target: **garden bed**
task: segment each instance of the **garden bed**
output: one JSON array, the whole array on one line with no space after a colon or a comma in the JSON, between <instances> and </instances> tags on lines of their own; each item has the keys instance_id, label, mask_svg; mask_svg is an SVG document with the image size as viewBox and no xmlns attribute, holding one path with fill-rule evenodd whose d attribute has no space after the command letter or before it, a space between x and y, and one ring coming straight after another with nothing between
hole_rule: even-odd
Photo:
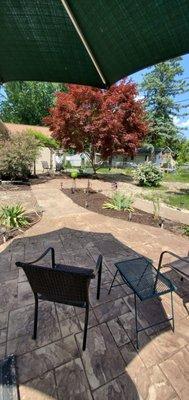
<instances>
[{"instance_id":1,"label":"garden bed","mask_svg":"<svg viewBox=\"0 0 189 400\"><path fill-rule=\"evenodd\" d=\"M129 212L125 211L120 211L109 209L103 209L102 207L105 202L109 202L110 198L99 192L91 190L87 196L85 189L77 189L73 194L71 189L62 189L63 193L73 200L76 204L80 206L88 209L91 211L107 216L114 218L122 219L128 221L130 216ZM155 220L153 215L151 214L135 208L132 216L131 221L136 223L153 226L154 227L160 227L163 221L163 229L166 229L176 234L183 235L184 224L179 223L166 219L161 219Z\"/></svg>"},{"instance_id":2,"label":"garden bed","mask_svg":"<svg viewBox=\"0 0 189 400\"><path fill-rule=\"evenodd\" d=\"M42 212L29 212L24 214L26 217L28 221L28 225L24 227L17 229L19 228L6 229L5 227L1 226L0 227L0 245L17 236L22 234L32 226L39 222L40 221L42 216Z\"/></svg>"},{"instance_id":3,"label":"garden bed","mask_svg":"<svg viewBox=\"0 0 189 400\"><path fill-rule=\"evenodd\" d=\"M30 190L30 184L29 182L15 181L1 181L0 184L0 192L13 191L26 191Z\"/></svg>"}]
</instances>

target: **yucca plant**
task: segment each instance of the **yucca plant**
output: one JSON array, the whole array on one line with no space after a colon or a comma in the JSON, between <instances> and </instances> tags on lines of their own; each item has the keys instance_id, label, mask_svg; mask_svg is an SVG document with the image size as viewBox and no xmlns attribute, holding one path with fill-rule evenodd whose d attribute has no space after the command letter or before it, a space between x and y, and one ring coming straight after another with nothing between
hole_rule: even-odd
<instances>
[{"instance_id":1,"label":"yucca plant","mask_svg":"<svg viewBox=\"0 0 189 400\"><path fill-rule=\"evenodd\" d=\"M120 211L123 210L123 211L127 211L130 213L132 213L134 211L133 204L134 201L131 195L129 195L127 196L120 192L116 192L112 197L112 198L110 201L103 204L102 208L107 209L112 209Z\"/></svg>"},{"instance_id":2,"label":"yucca plant","mask_svg":"<svg viewBox=\"0 0 189 400\"><path fill-rule=\"evenodd\" d=\"M27 225L28 223L27 217L24 214L25 211L21 204L17 204L15 205L7 205L2 207L0 211L0 221L2 225L9 229L14 228L21 228Z\"/></svg>"},{"instance_id":3,"label":"yucca plant","mask_svg":"<svg viewBox=\"0 0 189 400\"><path fill-rule=\"evenodd\" d=\"M153 216L155 220L158 220L159 219L160 207L160 201L159 197L153 197L152 202L153 200Z\"/></svg>"},{"instance_id":4,"label":"yucca plant","mask_svg":"<svg viewBox=\"0 0 189 400\"><path fill-rule=\"evenodd\" d=\"M185 225L183 228L183 233L187 236L189 236L189 225Z\"/></svg>"}]
</instances>

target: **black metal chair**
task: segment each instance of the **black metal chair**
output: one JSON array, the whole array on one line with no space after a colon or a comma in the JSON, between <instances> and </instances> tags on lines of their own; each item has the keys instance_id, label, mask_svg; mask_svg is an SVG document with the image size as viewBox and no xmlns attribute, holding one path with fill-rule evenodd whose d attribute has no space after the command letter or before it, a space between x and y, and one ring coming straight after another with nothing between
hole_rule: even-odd
<instances>
[{"instance_id":1,"label":"black metal chair","mask_svg":"<svg viewBox=\"0 0 189 400\"><path fill-rule=\"evenodd\" d=\"M98 275L97 290L97 300L100 296L101 277L102 269L102 255L99 255L96 265L96 270L64 265L55 263L55 250L50 246L39 258L31 262L16 262L16 266L23 269L27 277L34 295L35 301L34 326L33 339L36 340L37 334L38 312L38 300L40 299L70 305L77 307L81 307L86 309L85 316L83 343L83 352L87 346L86 345L89 311L89 289L90 281ZM46 256L50 250L51 254L52 268L43 266L34 265L39 261Z\"/></svg>"}]
</instances>

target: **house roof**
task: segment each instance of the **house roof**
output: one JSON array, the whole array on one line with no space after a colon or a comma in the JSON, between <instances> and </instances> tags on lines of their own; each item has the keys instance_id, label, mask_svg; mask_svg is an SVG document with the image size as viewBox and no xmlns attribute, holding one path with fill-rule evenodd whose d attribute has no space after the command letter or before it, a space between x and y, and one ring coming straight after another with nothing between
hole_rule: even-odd
<instances>
[{"instance_id":1,"label":"house roof","mask_svg":"<svg viewBox=\"0 0 189 400\"><path fill-rule=\"evenodd\" d=\"M152 153L157 154L161 152L164 154L167 153L172 153L174 152L170 149L171 148L167 146L163 148L154 148L153 150L150 148L143 147L139 148L138 147L137 154L151 155L150 154Z\"/></svg>"},{"instance_id":2,"label":"house roof","mask_svg":"<svg viewBox=\"0 0 189 400\"><path fill-rule=\"evenodd\" d=\"M4 122L5 127L7 128L10 133L14 134L20 132L18 133L24 132L29 129L37 131L43 133L45 136L50 137L51 137L51 132L48 127L41 126L27 125L23 124L7 123Z\"/></svg>"}]
</instances>

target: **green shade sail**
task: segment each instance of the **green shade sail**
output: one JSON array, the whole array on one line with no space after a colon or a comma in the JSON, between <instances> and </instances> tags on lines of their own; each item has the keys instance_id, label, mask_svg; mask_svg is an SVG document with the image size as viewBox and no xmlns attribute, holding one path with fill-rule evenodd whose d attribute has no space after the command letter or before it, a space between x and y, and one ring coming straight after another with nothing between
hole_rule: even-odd
<instances>
[{"instance_id":1,"label":"green shade sail","mask_svg":"<svg viewBox=\"0 0 189 400\"><path fill-rule=\"evenodd\" d=\"M75 83L100 87L108 86L120 79L143 68L170 58L189 53L189 0L54 0L0 0L0 81L26 80L64 82Z\"/></svg>"}]
</instances>

